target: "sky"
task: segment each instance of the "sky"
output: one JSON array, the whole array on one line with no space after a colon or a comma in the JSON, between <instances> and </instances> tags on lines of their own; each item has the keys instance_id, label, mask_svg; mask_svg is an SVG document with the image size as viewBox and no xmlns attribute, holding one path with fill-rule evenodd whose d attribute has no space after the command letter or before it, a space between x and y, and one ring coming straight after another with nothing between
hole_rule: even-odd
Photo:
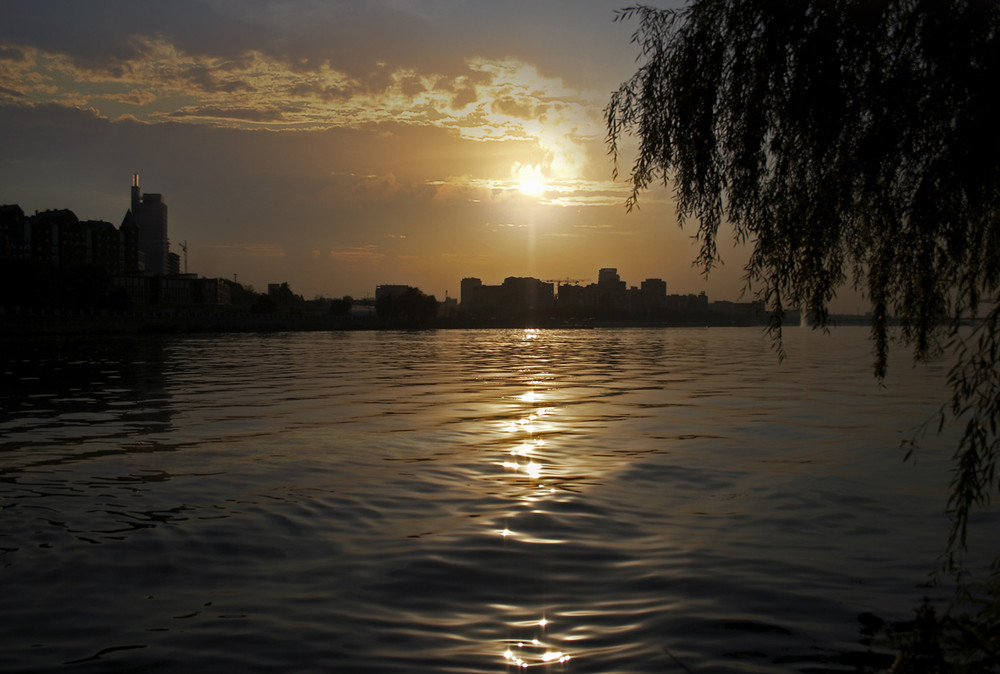
<instances>
[{"instance_id":1,"label":"sky","mask_svg":"<svg viewBox=\"0 0 1000 674\"><path fill-rule=\"evenodd\" d=\"M132 173L139 174L142 191L162 194L169 210L169 239L176 254L186 241L188 271L202 276L232 278L261 290L283 281L305 297L373 296L377 284L407 284L440 298L459 296L461 278L473 276L495 285L510 275L596 283L599 267L615 267L630 286L652 277L666 279L669 294L707 292L711 300L739 300L746 250L721 248L724 264L706 279L692 263L697 252L692 230L678 227L669 187L653 189L641 196L638 210L626 212L628 151L616 181L606 144L603 111L611 93L636 70L637 47L629 41L638 24L615 21L615 11L630 3L616 0L171 0L47 0L43 2L0 1L0 203L17 203L28 213L51 208L71 208L79 218L121 222L128 207Z\"/></svg>"}]
</instances>

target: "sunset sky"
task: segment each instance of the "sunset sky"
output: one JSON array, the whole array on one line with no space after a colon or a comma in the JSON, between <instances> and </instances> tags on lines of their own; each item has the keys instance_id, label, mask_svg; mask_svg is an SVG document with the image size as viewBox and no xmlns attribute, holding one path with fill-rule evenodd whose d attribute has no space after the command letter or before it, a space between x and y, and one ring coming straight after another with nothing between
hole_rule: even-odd
<instances>
[{"instance_id":1,"label":"sunset sky","mask_svg":"<svg viewBox=\"0 0 1000 674\"><path fill-rule=\"evenodd\" d=\"M458 296L461 277L476 276L491 284L510 276L596 281L598 267L615 267L631 286L649 277L664 278L671 293L708 292L711 299L738 299L745 253L723 250L725 264L706 281L691 264L696 252L692 232L677 227L668 189L648 192L637 212L625 213L626 184L612 179L612 163L606 152L602 111L611 91L634 72L637 48L629 42L636 23L615 23L615 10L629 3L599 0L350 0L174 0L170 2L104 0L0 1L0 203L17 203L26 211L69 207L82 219L104 219L119 225L127 208L131 173L139 173L142 191L162 193L168 206L171 248L187 240L190 272L232 278L264 290L267 283L286 281L303 296L371 296L379 283L416 285L429 294Z\"/></svg>"}]
</instances>

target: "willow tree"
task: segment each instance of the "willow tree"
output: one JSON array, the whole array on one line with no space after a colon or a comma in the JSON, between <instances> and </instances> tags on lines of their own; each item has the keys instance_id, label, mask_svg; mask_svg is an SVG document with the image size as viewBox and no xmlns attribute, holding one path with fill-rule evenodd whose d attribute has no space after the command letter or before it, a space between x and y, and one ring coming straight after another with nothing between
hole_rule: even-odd
<instances>
[{"instance_id":1,"label":"willow tree","mask_svg":"<svg viewBox=\"0 0 1000 674\"><path fill-rule=\"evenodd\" d=\"M639 20L633 39L640 49L638 71L613 94L605 111L610 150L618 166L623 139L635 135L638 145L630 176L632 209L648 186L661 182L674 190L680 222L696 221L700 263L706 274L718 261L720 226L751 249L744 276L748 290L771 311L771 329L780 347L781 322L787 308L804 309L821 326L829 321L829 305L839 289L853 286L870 302L875 375L882 379L893 334L922 360L949 344L959 355L950 377L952 396L941 412L966 424L956 452L949 505L954 517L948 551L950 561L964 549L971 509L986 504L997 489L1000 374L998 316L1000 270L1000 2L989 0L695 0L679 11L636 7L619 11L619 20Z\"/></svg>"}]
</instances>

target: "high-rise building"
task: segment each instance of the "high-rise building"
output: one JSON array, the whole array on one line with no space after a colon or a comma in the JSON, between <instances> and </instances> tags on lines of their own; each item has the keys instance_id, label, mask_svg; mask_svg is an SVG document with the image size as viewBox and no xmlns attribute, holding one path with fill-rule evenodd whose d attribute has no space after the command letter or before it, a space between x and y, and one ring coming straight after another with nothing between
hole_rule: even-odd
<instances>
[{"instance_id":1,"label":"high-rise building","mask_svg":"<svg viewBox=\"0 0 1000 674\"><path fill-rule=\"evenodd\" d=\"M139 174L133 174L131 192L131 211L134 221L138 228L138 245L144 259L146 275L159 275L169 273L170 269L169 252L167 207L161 195L152 193L142 194L139 185Z\"/></svg>"},{"instance_id":2,"label":"high-rise building","mask_svg":"<svg viewBox=\"0 0 1000 674\"><path fill-rule=\"evenodd\" d=\"M460 289L461 303L464 309L469 309L475 302L475 295L483 285L480 278L468 277L462 279Z\"/></svg>"},{"instance_id":3,"label":"high-rise building","mask_svg":"<svg viewBox=\"0 0 1000 674\"><path fill-rule=\"evenodd\" d=\"M598 284L603 290L610 291L617 291L624 292L626 289L626 284L621 280L616 268L603 268L599 270Z\"/></svg>"}]
</instances>

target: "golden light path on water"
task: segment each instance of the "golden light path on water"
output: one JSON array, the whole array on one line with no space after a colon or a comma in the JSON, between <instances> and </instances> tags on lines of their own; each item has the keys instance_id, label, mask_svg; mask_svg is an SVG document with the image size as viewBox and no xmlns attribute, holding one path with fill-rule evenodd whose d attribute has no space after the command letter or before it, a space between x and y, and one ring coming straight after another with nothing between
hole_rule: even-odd
<instances>
[{"instance_id":1,"label":"golden light path on water","mask_svg":"<svg viewBox=\"0 0 1000 674\"><path fill-rule=\"evenodd\" d=\"M507 478L522 480L526 478L534 482L533 488L522 497L525 502L534 503L557 494L557 488L545 482L546 476L553 476L551 465L552 457L546 454L547 437L557 437L562 429L555 419L559 411L557 407L545 406L544 373L536 373L533 379L526 383L533 388L513 399L521 405L514 420L503 422L502 431L509 440L510 450L496 463ZM556 644L557 639L549 634L548 627L553 623L543 615L537 619L512 621L508 625L508 633L536 633L530 640L508 638L500 644L504 665L524 669L535 666L544 666L568 663L574 656ZM538 540L505 527L498 533L504 538L504 545L531 545L559 543L551 539ZM538 329L525 329L523 340L533 340L539 337Z\"/></svg>"}]
</instances>

